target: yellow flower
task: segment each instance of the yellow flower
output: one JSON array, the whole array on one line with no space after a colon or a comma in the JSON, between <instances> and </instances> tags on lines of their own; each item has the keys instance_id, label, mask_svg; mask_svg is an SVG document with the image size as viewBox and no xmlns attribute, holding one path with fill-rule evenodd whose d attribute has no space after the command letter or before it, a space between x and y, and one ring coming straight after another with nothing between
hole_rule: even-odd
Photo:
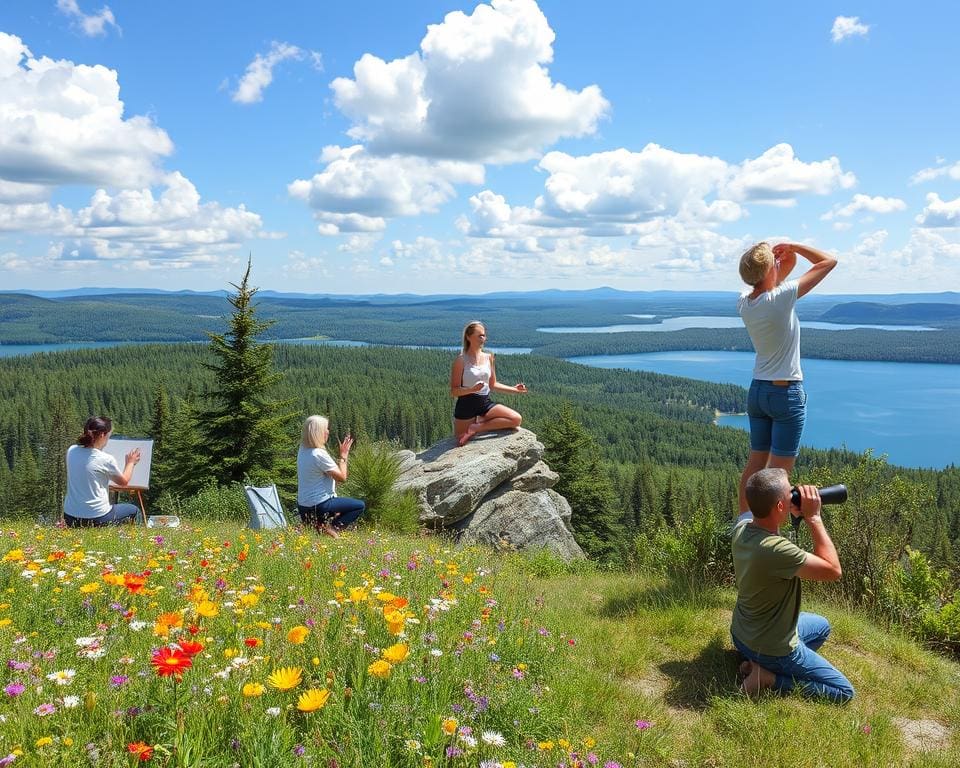
<instances>
[{"instance_id":1,"label":"yellow flower","mask_svg":"<svg viewBox=\"0 0 960 768\"><path fill-rule=\"evenodd\" d=\"M95 592L100 589L100 584L96 582L91 582L83 585L79 588L79 591L84 594L89 594Z\"/></svg>"},{"instance_id":2,"label":"yellow flower","mask_svg":"<svg viewBox=\"0 0 960 768\"><path fill-rule=\"evenodd\" d=\"M248 682L242 688L242 694L246 697L258 697L264 694L266 688L261 683L253 682Z\"/></svg>"},{"instance_id":3,"label":"yellow flower","mask_svg":"<svg viewBox=\"0 0 960 768\"><path fill-rule=\"evenodd\" d=\"M22 549L12 549L6 553L2 559L2 562L18 562L24 560L24 554Z\"/></svg>"},{"instance_id":4,"label":"yellow flower","mask_svg":"<svg viewBox=\"0 0 960 768\"><path fill-rule=\"evenodd\" d=\"M202 600L196 604L196 614L205 618L215 618L219 613L219 609L216 604L208 600Z\"/></svg>"},{"instance_id":5,"label":"yellow flower","mask_svg":"<svg viewBox=\"0 0 960 768\"><path fill-rule=\"evenodd\" d=\"M596 740L593 738L588 736L583 739L583 744L586 749L592 749L596 744Z\"/></svg>"},{"instance_id":6,"label":"yellow flower","mask_svg":"<svg viewBox=\"0 0 960 768\"><path fill-rule=\"evenodd\" d=\"M351 602L358 603L365 601L368 597L368 593L366 589L362 587L353 587L349 589Z\"/></svg>"},{"instance_id":7,"label":"yellow flower","mask_svg":"<svg viewBox=\"0 0 960 768\"><path fill-rule=\"evenodd\" d=\"M376 597L377 600L382 602L387 603L391 602L396 599L396 595L393 594L387 591L382 591L377 594Z\"/></svg>"},{"instance_id":8,"label":"yellow flower","mask_svg":"<svg viewBox=\"0 0 960 768\"><path fill-rule=\"evenodd\" d=\"M502 763L502 768L516 768L516 763L512 761L506 761Z\"/></svg>"},{"instance_id":9,"label":"yellow flower","mask_svg":"<svg viewBox=\"0 0 960 768\"><path fill-rule=\"evenodd\" d=\"M560 748L567 750L570 748L570 743L567 739L563 738L558 738L557 743Z\"/></svg>"},{"instance_id":10,"label":"yellow flower","mask_svg":"<svg viewBox=\"0 0 960 768\"><path fill-rule=\"evenodd\" d=\"M308 628L302 625L297 625L288 631L287 635L287 639L290 643L299 645L305 641L310 632Z\"/></svg>"},{"instance_id":11,"label":"yellow flower","mask_svg":"<svg viewBox=\"0 0 960 768\"><path fill-rule=\"evenodd\" d=\"M457 731L458 723L457 719L450 717L452 718L447 718L442 721L441 726L444 733L449 736L453 735Z\"/></svg>"},{"instance_id":12,"label":"yellow flower","mask_svg":"<svg viewBox=\"0 0 960 768\"><path fill-rule=\"evenodd\" d=\"M11 624L12 622L13 621L9 618L2 618L4 619L0 619L0 627L5 627Z\"/></svg>"},{"instance_id":13,"label":"yellow flower","mask_svg":"<svg viewBox=\"0 0 960 768\"><path fill-rule=\"evenodd\" d=\"M538 749L542 751L551 751L554 747L554 741L544 741L538 743Z\"/></svg>"},{"instance_id":14,"label":"yellow flower","mask_svg":"<svg viewBox=\"0 0 960 768\"><path fill-rule=\"evenodd\" d=\"M53 738L49 736L38 738L35 743L35 747L40 748L48 746L53 744Z\"/></svg>"},{"instance_id":15,"label":"yellow flower","mask_svg":"<svg viewBox=\"0 0 960 768\"><path fill-rule=\"evenodd\" d=\"M226 648L223 652L224 657L227 659L231 659L235 657L239 654L238 650L234 648Z\"/></svg>"},{"instance_id":16,"label":"yellow flower","mask_svg":"<svg viewBox=\"0 0 960 768\"><path fill-rule=\"evenodd\" d=\"M66 738L63 738L62 742L64 746L69 747L73 745L74 741L73 739L69 737L64 737Z\"/></svg>"},{"instance_id":17,"label":"yellow flower","mask_svg":"<svg viewBox=\"0 0 960 768\"><path fill-rule=\"evenodd\" d=\"M298 699L297 708L299 711L307 713L316 711L324 707L330 695L330 690L325 689L310 689L302 693Z\"/></svg>"},{"instance_id":18,"label":"yellow flower","mask_svg":"<svg viewBox=\"0 0 960 768\"><path fill-rule=\"evenodd\" d=\"M368 673L378 678L386 679L391 674L392 665L383 659L372 662L367 669Z\"/></svg>"},{"instance_id":19,"label":"yellow flower","mask_svg":"<svg viewBox=\"0 0 960 768\"><path fill-rule=\"evenodd\" d=\"M268 683L273 687L282 691L290 690L298 686L302 680L302 669L299 667L285 667L274 670L268 678Z\"/></svg>"},{"instance_id":20,"label":"yellow flower","mask_svg":"<svg viewBox=\"0 0 960 768\"><path fill-rule=\"evenodd\" d=\"M259 597L255 594L248 593L240 596L239 600L242 606L248 608L256 606L259 601Z\"/></svg>"},{"instance_id":21,"label":"yellow flower","mask_svg":"<svg viewBox=\"0 0 960 768\"><path fill-rule=\"evenodd\" d=\"M386 648L383 652L383 658L391 664L396 665L403 661L407 658L409 652L407 644L402 643L398 643Z\"/></svg>"}]
</instances>

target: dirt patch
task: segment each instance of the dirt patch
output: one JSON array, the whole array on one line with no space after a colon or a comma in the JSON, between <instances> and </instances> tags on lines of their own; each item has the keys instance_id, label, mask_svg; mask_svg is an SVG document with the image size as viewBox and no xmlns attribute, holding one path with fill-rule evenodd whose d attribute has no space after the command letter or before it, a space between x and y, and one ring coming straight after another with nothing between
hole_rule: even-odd
<instances>
[{"instance_id":1,"label":"dirt patch","mask_svg":"<svg viewBox=\"0 0 960 768\"><path fill-rule=\"evenodd\" d=\"M651 672L647 676L640 678L633 678L623 681L626 687L647 697L661 699L670 687L670 681L665 675L655 672Z\"/></svg>"},{"instance_id":2,"label":"dirt patch","mask_svg":"<svg viewBox=\"0 0 960 768\"><path fill-rule=\"evenodd\" d=\"M927 752L946 749L950 745L951 730L936 721L928 719L914 720L902 717L896 717L893 722L899 730L907 748L916 752Z\"/></svg>"}]
</instances>

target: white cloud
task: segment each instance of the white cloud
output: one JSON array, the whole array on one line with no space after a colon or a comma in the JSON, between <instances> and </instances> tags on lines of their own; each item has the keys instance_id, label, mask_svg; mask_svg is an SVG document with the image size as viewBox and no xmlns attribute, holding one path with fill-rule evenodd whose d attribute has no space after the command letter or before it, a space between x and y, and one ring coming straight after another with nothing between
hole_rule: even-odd
<instances>
[{"instance_id":1,"label":"white cloud","mask_svg":"<svg viewBox=\"0 0 960 768\"><path fill-rule=\"evenodd\" d=\"M54 207L45 201L40 203L24 203L0 204L0 232L10 232L53 233L59 234L72 231L73 215L71 211L61 206Z\"/></svg>"},{"instance_id":2,"label":"white cloud","mask_svg":"<svg viewBox=\"0 0 960 768\"><path fill-rule=\"evenodd\" d=\"M847 189L857 183L854 173L842 171L838 157L831 157L826 160L806 163L797 158L791 145L782 143L770 148L759 157L742 163L728 184L727 191L731 199L788 207L796 204L796 197L809 194L820 195L830 194L838 188Z\"/></svg>"},{"instance_id":3,"label":"white cloud","mask_svg":"<svg viewBox=\"0 0 960 768\"><path fill-rule=\"evenodd\" d=\"M38 200L42 189L64 184L96 184L130 187L153 183L159 176L158 161L173 152L173 145L168 136L147 117L138 115L124 120L116 71L100 66L78 65L68 61L34 57L18 37L0 32L0 186L0 194L25 195Z\"/></svg>"},{"instance_id":4,"label":"white cloud","mask_svg":"<svg viewBox=\"0 0 960 768\"><path fill-rule=\"evenodd\" d=\"M455 184L482 184L484 177L483 165L451 161L435 161L414 157L379 157L370 155L360 144L349 147L327 146L320 157L326 168L308 180L298 179L287 185L290 196L306 201L314 211L321 234L330 235L342 232L372 232L384 229L388 218L433 212L456 195Z\"/></svg>"},{"instance_id":5,"label":"white cloud","mask_svg":"<svg viewBox=\"0 0 960 768\"><path fill-rule=\"evenodd\" d=\"M119 32L121 31L109 6L104 6L97 14L86 14L80 9L76 0L57 0L57 8L66 15L72 18L78 29L86 36L91 37L106 35L107 26L112 26Z\"/></svg>"},{"instance_id":6,"label":"white cloud","mask_svg":"<svg viewBox=\"0 0 960 768\"><path fill-rule=\"evenodd\" d=\"M854 176L843 172L837 159L806 163L796 158L790 145L777 145L759 157L734 166L719 158L673 151L650 143L637 153L621 149L581 156L551 151L540 162L538 167L548 173L543 192L531 207L511 206L505 198L487 189L470 198L471 213L457 220L458 229L469 236L518 239L533 237L567 237L578 234L602 237L638 234L646 222L676 219L686 227L711 228L738 221L748 214L743 204L750 202L792 205L801 194L825 194L854 183Z\"/></svg>"},{"instance_id":7,"label":"white cloud","mask_svg":"<svg viewBox=\"0 0 960 768\"><path fill-rule=\"evenodd\" d=\"M837 16L834 21L831 31L831 35L833 43L838 43L849 37L856 36L867 36L870 28L868 24L863 24L857 16L851 17Z\"/></svg>"},{"instance_id":8,"label":"white cloud","mask_svg":"<svg viewBox=\"0 0 960 768\"><path fill-rule=\"evenodd\" d=\"M348 135L367 144L372 154L402 154L483 162L514 162L536 157L545 147L564 137L578 137L593 133L610 106L596 84L577 91L552 81L546 65L552 61L554 33L534 0L495 0L490 4L479 4L470 15L458 11L447 14L443 22L429 26L417 52L388 62L367 53L354 65L354 78L336 78L331 85L337 107L355 122Z\"/></svg>"},{"instance_id":9,"label":"white cloud","mask_svg":"<svg viewBox=\"0 0 960 768\"><path fill-rule=\"evenodd\" d=\"M288 43L274 41L271 45L270 51L264 55L258 53L254 59L247 67L232 96L234 102L244 104L250 104L262 101L263 97L263 91L273 82L273 70L280 63L287 60L302 60L308 56L313 60L314 66L318 69L322 68L320 53L310 52Z\"/></svg>"},{"instance_id":10,"label":"white cloud","mask_svg":"<svg viewBox=\"0 0 960 768\"><path fill-rule=\"evenodd\" d=\"M299 279L306 275L313 275L328 276L328 271L326 265L326 260L321 256L307 256L302 250L293 250L289 252L287 264L282 268L284 273L295 277Z\"/></svg>"},{"instance_id":11,"label":"white cloud","mask_svg":"<svg viewBox=\"0 0 960 768\"><path fill-rule=\"evenodd\" d=\"M361 253L370 251L373 246L379 241L380 237L379 232L374 234L352 234L343 242L337 248L338 251L348 253Z\"/></svg>"},{"instance_id":12,"label":"white cloud","mask_svg":"<svg viewBox=\"0 0 960 768\"><path fill-rule=\"evenodd\" d=\"M953 180L960 180L960 160L952 165L941 164L937 166L923 169L914 174L910 179L910 184L913 185L931 181L945 176Z\"/></svg>"},{"instance_id":13,"label":"white cloud","mask_svg":"<svg viewBox=\"0 0 960 768\"><path fill-rule=\"evenodd\" d=\"M943 227L960 227L960 197L950 201L942 201L937 193L928 193L926 197L926 205L922 212L915 219L920 226L932 228Z\"/></svg>"},{"instance_id":14,"label":"white cloud","mask_svg":"<svg viewBox=\"0 0 960 768\"><path fill-rule=\"evenodd\" d=\"M836 218L848 218L862 212L874 214L886 214L906 210L906 202L898 198L877 196L873 197L859 193L854 195L851 201L844 205L838 204L830 211L821 216L821 220L830 221Z\"/></svg>"}]
</instances>

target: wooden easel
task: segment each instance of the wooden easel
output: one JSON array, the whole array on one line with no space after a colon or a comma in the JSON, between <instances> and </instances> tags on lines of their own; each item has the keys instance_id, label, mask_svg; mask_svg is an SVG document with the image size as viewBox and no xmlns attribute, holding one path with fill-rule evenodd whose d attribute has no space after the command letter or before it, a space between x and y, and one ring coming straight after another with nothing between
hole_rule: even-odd
<instances>
[{"instance_id":1,"label":"wooden easel","mask_svg":"<svg viewBox=\"0 0 960 768\"><path fill-rule=\"evenodd\" d=\"M123 492L135 494L138 501L141 514L142 523L146 527L147 523L147 519L144 502L142 496L142 492L146 488L127 486L117 486L111 483L108 487L108 492L112 492L116 493L119 502L119 494Z\"/></svg>"}]
</instances>

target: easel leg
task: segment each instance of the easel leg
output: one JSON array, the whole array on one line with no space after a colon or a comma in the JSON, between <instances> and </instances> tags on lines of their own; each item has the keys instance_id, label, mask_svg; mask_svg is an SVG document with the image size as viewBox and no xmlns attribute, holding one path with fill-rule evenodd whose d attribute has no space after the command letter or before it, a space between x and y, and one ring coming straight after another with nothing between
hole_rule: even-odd
<instances>
[{"instance_id":1,"label":"easel leg","mask_svg":"<svg viewBox=\"0 0 960 768\"><path fill-rule=\"evenodd\" d=\"M146 513L141 491L138 489L136 492L141 512L141 515L144 527L147 525L147 520Z\"/></svg>"}]
</instances>

